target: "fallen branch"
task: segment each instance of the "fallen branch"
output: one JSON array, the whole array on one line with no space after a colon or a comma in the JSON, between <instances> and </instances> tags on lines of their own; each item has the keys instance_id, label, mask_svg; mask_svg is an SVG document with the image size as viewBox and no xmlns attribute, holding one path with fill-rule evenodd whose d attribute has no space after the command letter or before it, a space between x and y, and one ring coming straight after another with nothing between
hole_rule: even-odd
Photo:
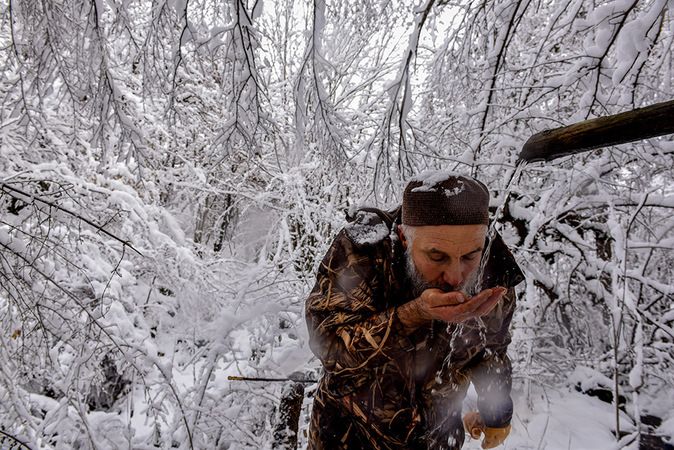
<instances>
[{"instance_id":1,"label":"fallen branch","mask_svg":"<svg viewBox=\"0 0 674 450\"><path fill-rule=\"evenodd\" d=\"M317 380L305 378L301 376L295 376L291 374L288 378L270 378L252 377L232 376L228 376L228 380L233 381L244 381L267 382L286 382L291 381L301 383L316 383Z\"/></svg>"}]
</instances>

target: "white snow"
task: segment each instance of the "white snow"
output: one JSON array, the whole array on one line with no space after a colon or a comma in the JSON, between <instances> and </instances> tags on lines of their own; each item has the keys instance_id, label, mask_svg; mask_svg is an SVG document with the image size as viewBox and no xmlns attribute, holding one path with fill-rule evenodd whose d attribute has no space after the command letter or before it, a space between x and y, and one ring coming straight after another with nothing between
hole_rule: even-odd
<instances>
[{"instance_id":1,"label":"white snow","mask_svg":"<svg viewBox=\"0 0 674 450\"><path fill-rule=\"evenodd\" d=\"M663 421L658 430L662 435L669 436L669 438L667 441L670 445L674 445L674 411L670 411L671 417Z\"/></svg>"},{"instance_id":2,"label":"white snow","mask_svg":"<svg viewBox=\"0 0 674 450\"><path fill-rule=\"evenodd\" d=\"M611 432L615 412L612 406L597 399L569 390L537 386L532 391L531 397L527 399L524 393L516 385L513 393L514 411L511 434L499 449L524 450L607 450L618 449L616 440ZM475 409L476 395L472 388L464 404L464 412ZM463 449L475 450L480 449L480 442L468 437ZM621 419L626 431L634 430L628 417L623 414Z\"/></svg>"},{"instance_id":3,"label":"white snow","mask_svg":"<svg viewBox=\"0 0 674 450\"><path fill-rule=\"evenodd\" d=\"M353 242L360 245L371 244L375 244L385 239L389 234L389 228L382 222L373 224L355 222L345 226L345 231ZM363 215L364 221L371 220L379 220L375 213L358 213Z\"/></svg>"},{"instance_id":4,"label":"white snow","mask_svg":"<svg viewBox=\"0 0 674 450\"><path fill-rule=\"evenodd\" d=\"M580 385L581 390L585 391L599 387L604 387L604 388L613 386L613 380L607 377L600 372L588 367L582 366L577 366L574 371L569 377L569 385Z\"/></svg>"},{"instance_id":5,"label":"white snow","mask_svg":"<svg viewBox=\"0 0 674 450\"><path fill-rule=\"evenodd\" d=\"M426 192L437 191L438 187L436 185L441 182L446 180L450 177L466 176L454 172L438 170L428 170L410 179L410 181L421 182L422 185L412 189L412 192ZM458 180L457 186L451 189L443 188L444 194L449 197L457 195L465 189L463 182Z\"/></svg>"},{"instance_id":6,"label":"white snow","mask_svg":"<svg viewBox=\"0 0 674 450\"><path fill-rule=\"evenodd\" d=\"M60 8L24 8L17 2L12 27L0 27L3 107L0 116L0 417L3 431L21 433L34 448L188 448L187 431L192 432L194 448L265 449L272 446L270 421L283 384L228 381L228 374L281 378L296 371L315 374L320 364L310 351L304 304L326 250L343 225L343 211L359 202L372 206L399 204L404 180L428 167L449 169L420 172L418 193L451 176L473 174L498 193L491 206L505 206L503 185L525 140L534 132L672 99L674 35L670 0L507 2L488 0L480 8L470 2L317 2L117 1L96 0L93 8L80 8L82 2L59 2ZM504 231L528 279L519 289L511 346L516 378L514 431L502 449L614 449L620 446L612 435L614 408L573 390L612 386L613 350L618 352L620 385L629 415L649 412L664 419L660 431L674 437L673 320L674 179L671 170L674 139L664 136L527 166L512 189ZM88 411L86 392L102 383L101 358L108 355L134 384L109 411ZM345 229L356 244L369 245L399 238L373 214L366 214ZM300 426L306 431L311 398L306 396ZM621 415L622 428L630 431L630 418ZM444 195L461 194L461 185Z\"/></svg>"}]
</instances>

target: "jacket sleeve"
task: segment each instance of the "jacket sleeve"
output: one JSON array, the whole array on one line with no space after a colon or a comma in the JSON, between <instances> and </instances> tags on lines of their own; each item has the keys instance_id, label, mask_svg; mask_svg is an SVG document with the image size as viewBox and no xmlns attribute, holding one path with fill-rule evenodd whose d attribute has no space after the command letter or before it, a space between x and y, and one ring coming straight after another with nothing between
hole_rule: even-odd
<instances>
[{"instance_id":1,"label":"jacket sleeve","mask_svg":"<svg viewBox=\"0 0 674 450\"><path fill-rule=\"evenodd\" d=\"M511 362L507 354L507 348L511 340L510 325L515 307L515 290L510 287L504 298L490 314L484 317L486 347L471 370L471 379L478 395L478 409L487 427L505 427L511 422L513 411L513 403L510 395L512 384L512 371Z\"/></svg>"},{"instance_id":2,"label":"jacket sleeve","mask_svg":"<svg viewBox=\"0 0 674 450\"><path fill-rule=\"evenodd\" d=\"M366 249L356 248L345 232L341 232L330 247L319 269L315 286L306 301L305 310L311 349L322 362L327 374L346 376L350 374L360 377L364 371L395 361L399 356L411 350L412 345L404 335L404 328L396 316L396 307L386 307L382 293L387 291L387 281L383 278L388 271L383 267L391 262L387 259L382 245L370 247Z\"/></svg>"}]
</instances>

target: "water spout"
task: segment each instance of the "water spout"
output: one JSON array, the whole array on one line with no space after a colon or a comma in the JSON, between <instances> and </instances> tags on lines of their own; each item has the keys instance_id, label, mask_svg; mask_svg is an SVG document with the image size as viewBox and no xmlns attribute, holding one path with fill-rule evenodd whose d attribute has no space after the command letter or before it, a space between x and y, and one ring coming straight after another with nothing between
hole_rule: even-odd
<instances>
[{"instance_id":1,"label":"water spout","mask_svg":"<svg viewBox=\"0 0 674 450\"><path fill-rule=\"evenodd\" d=\"M527 162L550 161L560 157L583 152L607 146L621 144L674 133L674 100L660 103L614 115L601 117L554 129L541 132L530 137L520 152L519 159Z\"/></svg>"}]
</instances>

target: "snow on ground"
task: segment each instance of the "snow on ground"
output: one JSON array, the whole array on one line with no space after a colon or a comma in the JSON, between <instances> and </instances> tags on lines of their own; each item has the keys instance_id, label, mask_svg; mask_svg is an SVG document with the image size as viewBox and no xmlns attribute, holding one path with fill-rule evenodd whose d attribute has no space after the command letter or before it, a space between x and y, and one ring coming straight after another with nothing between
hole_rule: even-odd
<instances>
[{"instance_id":1,"label":"snow on ground","mask_svg":"<svg viewBox=\"0 0 674 450\"><path fill-rule=\"evenodd\" d=\"M628 445L633 439L627 438L620 443L614 438L615 414L613 406L593 397L582 394L567 386L543 386L532 381L529 396L524 391L521 379L516 379L513 392L514 410L511 434L502 446L496 447L501 450L603 450L636 449L636 444ZM130 442L148 442L156 431L148 421L151 413L147 411L148 403L147 393L138 385L120 415L95 411L88 416L91 432L97 436L97 444L103 449L122 448ZM308 366L318 367L306 344L308 337L305 329L299 328L293 339L285 340L270 354L267 363L278 376L286 376L296 371L305 372ZM674 438L674 400L669 392L661 392L659 401L642 396L642 405L648 406L649 412L659 415L664 421L659 431ZM227 381L227 375L242 375L241 368L246 372L244 365L218 365L209 386L211 395L219 399L235 389L243 389L240 385ZM187 393L197 382L196 374L201 373L204 362L198 361L181 368L174 366L172 372L174 386L180 393ZM251 398L263 392L277 404L280 391L278 384L268 385L254 383L249 386ZM307 395L303 406L303 416L300 420L300 449L307 449L306 437L310 408L312 399ZM243 450L254 449L250 442L257 440L257 449L272 448L271 435L268 440L261 435L252 436L247 442L232 443L232 449ZM471 386L464 404L464 413L476 409L477 394ZM635 431L630 418L621 413L621 430L627 433ZM463 450L481 450L481 441L467 437ZM272 416L276 411L260 408L255 410L261 419L268 415L268 423L273 422ZM169 409L163 411L167 424L173 423L177 411ZM232 419L239 417L239 408L232 404ZM575 375L581 374L590 382L589 373L578 370ZM307 393L314 389L315 385L306 385ZM237 339L243 346L247 339ZM226 411L218 411L226 416L230 414ZM135 414L129 414L132 409L136 410Z\"/></svg>"},{"instance_id":2,"label":"snow on ground","mask_svg":"<svg viewBox=\"0 0 674 450\"><path fill-rule=\"evenodd\" d=\"M529 403L523 392L514 390L513 397L515 403L511 434L504 444L497 449L525 450L529 449L544 450L610 450L624 448L624 442L619 445L613 435L615 412L613 406L592 397L565 388L537 387L532 390ZM463 448L476 450L481 448L480 441L472 440L469 436ZM622 413L621 418L621 428L628 432L634 429L629 419ZM475 392L471 389L464 405L464 409L471 409L475 402Z\"/></svg>"},{"instance_id":3,"label":"snow on ground","mask_svg":"<svg viewBox=\"0 0 674 450\"><path fill-rule=\"evenodd\" d=\"M634 445L627 445L632 439L625 437L621 443L617 442L612 432L614 428L615 413L613 406L595 398L580 393L565 387L548 387L539 386L533 387L529 401L523 391L515 388L513 392L514 406L514 415L512 423L512 432L504 444L495 449L500 450L602 450L635 449ZM476 404L476 393L471 386L464 404L464 413L474 409ZM467 437L463 450L481 450L481 442ZM674 415L670 418L663 417L665 420L659 430L662 434L674 429ZM635 430L626 414L621 414L621 430L629 432ZM305 433L307 424L300 424L300 434ZM301 449L306 449L306 438L301 438Z\"/></svg>"},{"instance_id":4,"label":"snow on ground","mask_svg":"<svg viewBox=\"0 0 674 450\"><path fill-rule=\"evenodd\" d=\"M503 445L496 448L503 450L601 450L637 449L629 437L618 443L613 435L615 412L613 406L593 397L582 394L569 387L555 387L532 384L531 393L527 396L517 381L513 391L514 411L511 434ZM120 413L91 412L88 416L88 426L100 449L126 448L130 443L147 442L156 430L148 422L149 416L146 392L138 385ZM670 444L674 435L674 401L670 392L660 392L658 399L643 399L644 404L653 404L658 408L650 408L664 419L659 432L670 435ZM276 354L274 360L278 362L279 374L305 368L309 353L300 351L294 356L286 347ZM225 377L229 374L239 374L235 366L218 368L212 382L210 394L220 397L235 388ZM200 372L202 364L196 363L188 369L173 369L173 382L179 392L184 392L195 384L194 374ZM270 449L273 443L261 436L252 436L246 443L232 443L231 450ZM300 449L307 449L306 436L310 407L312 399L305 395L303 416L300 420ZM471 386L464 404L464 413L476 409L476 393ZM635 430L626 414L621 414L621 430L629 433ZM462 449L477 450L481 448L481 442L468 437ZM41 396L33 396L36 405L47 403L53 408L57 401ZM168 424L173 423L176 412L169 409L162 412ZM268 416L270 422L274 410L261 408L257 410L260 418ZM275 386L266 393L278 401L278 390ZM251 396L260 394L260 385L251 386ZM238 408L234 404L232 415L238 416ZM307 393L314 389L315 385L307 385ZM258 439L257 447L251 446L251 441ZM219 412L228 416L227 411ZM136 414L130 413L135 408Z\"/></svg>"}]
</instances>

